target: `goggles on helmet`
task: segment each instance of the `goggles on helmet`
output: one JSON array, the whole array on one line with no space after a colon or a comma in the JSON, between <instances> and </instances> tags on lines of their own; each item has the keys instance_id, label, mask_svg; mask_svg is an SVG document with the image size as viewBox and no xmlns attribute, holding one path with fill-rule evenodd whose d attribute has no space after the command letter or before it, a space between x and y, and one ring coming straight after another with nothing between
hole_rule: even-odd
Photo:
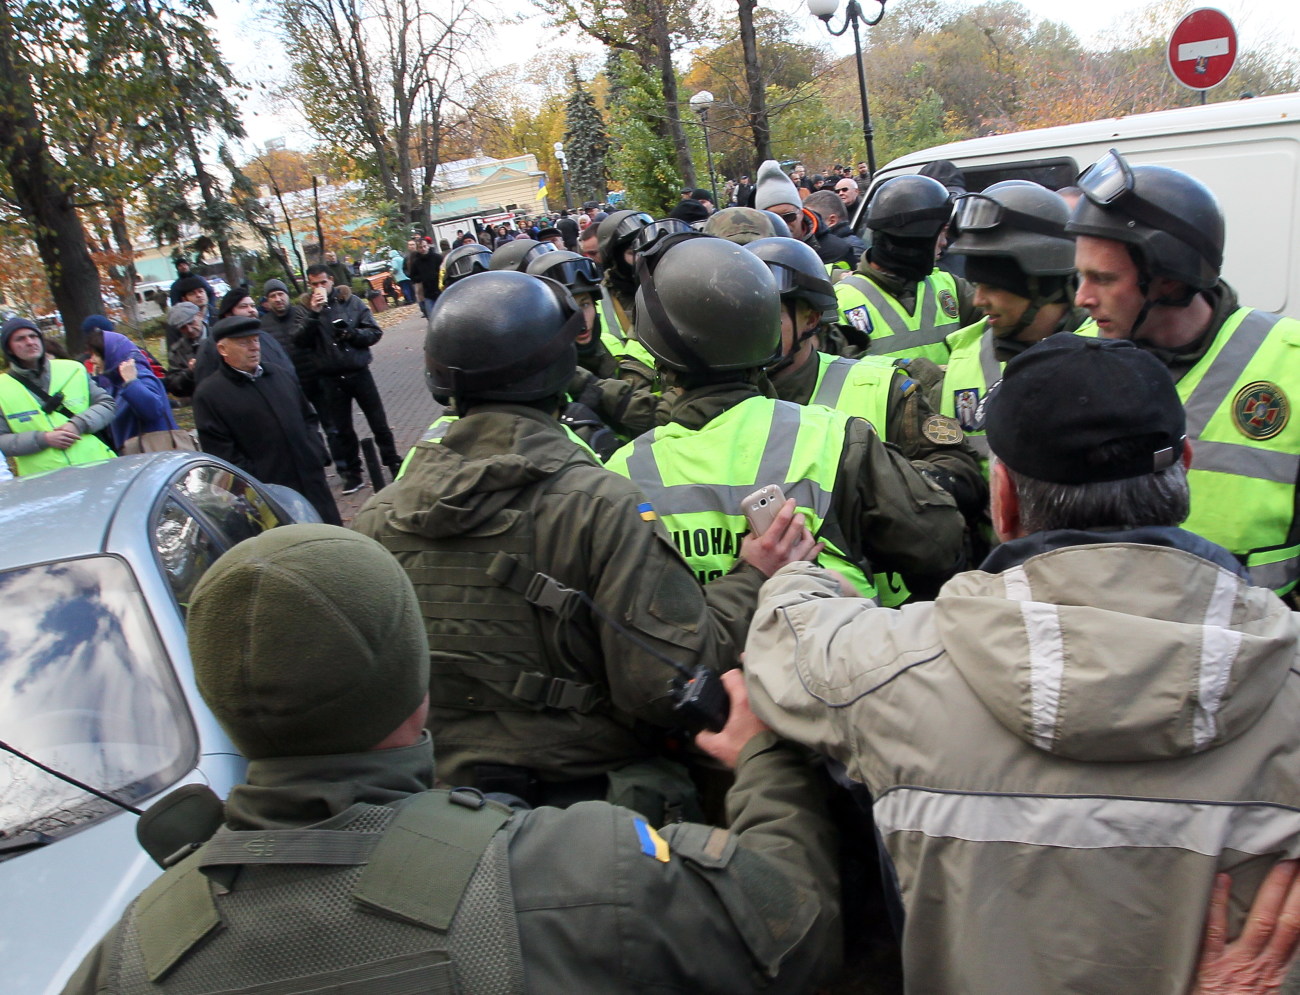
<instances>
[{"instance_id":1,"label":"goggles on helmet","mask_svg":"<svg viewBox=\"0 0 1300 995\"><path fill-rule=\"evenodd\" d=\"M602 273L601 267L592 260L585 258L562 260L547 267L542 275L557 281L572 291L580 287L593 289L599 286Z\"/></svg>"},{"instance_id":2,"label":"goggles on helmet","mask_svg":"<svg viewBox=\"0 0 1300 995\"><path fill-rule=\"evenodd\" d=\"M1003 226L1063 239L1069 238L1063 224L1054 224L1048 220L1011 209L985 194L971 193L957 197L953 221L954 227L960 232L991 231Z\"/></svg>"},{"instance_id":3,"label":"goggles on helmet","mask_svg":"<svg viewBox=\"0 0 1300 995\"><path fill-rule=\"evenodd\" d=\"M616 243L621 242L626 238L636 233L641 229L654 223L654 219L647 213L641 212L626 217L619 222L614 231L613 238Z\"/></svg>"},{"instance_id":4,"label":"goggles on helmet","mask_svg":"<svg viewBox=\"0 0 1300 995\"><path fill-rule=\"evenodd\" d=\"M1119 213L1172 236L1200 253L1217 268L1222 265L1222 250L1199 229L1178 216L1145 199L1137 193L1132 169L1116 149L1112 149L1082 173L1077 183L1089 201L1103 208L1112 206Z\"/></svg>"},{"instance_id":5,"label":"goggles on helmet","mask_svg":"<svg viewBox=\"0 0 1300 995\"><path fill-rule=\"evenodd\" d=\"M492 252L485 247L479 246L477 251L467 252L452 260L444 268L444 279L455 279L467 276L474 273L487 271Z\"/></svg>"},{"instance_id":6,"label":"goggles on helmet","mask_svg":"<svg viewBox=\"0 0 1300 995\"><path fill-rule=\"evenodd\" d=\"M518 263L516 268L520 271L525 270L530 263L546 253L559 251L555 245L549 242L542 242L534 246L530 247Z\"/></svg>"},{"instance_id":7,"label":"goggles on helmet","mask_svg":"<svg viewBox=\"0 0 1300 995\"><path fill-rule=\"evenodd\" d=\"M667 218L650 223L638 231L632 245L633 252L639 253L647 251L660 239L669 235L693 230L689 224L679 219Z\"/></svg>"},{"instance_id":8,"label":"goggles on helmet","mask_svg":"<svg viewBox=\"0 0 1300 995\"><path fill-rule=\"evenodd\" d=\"M801 271L776 261L763 260L777 283L782 300L789 298L804 299L814 296L818 298L817 302L827 306L826 301L834 302L835 298L833 287L828 280L820 280L809 276Z\"/></svg>"}]
</instances>

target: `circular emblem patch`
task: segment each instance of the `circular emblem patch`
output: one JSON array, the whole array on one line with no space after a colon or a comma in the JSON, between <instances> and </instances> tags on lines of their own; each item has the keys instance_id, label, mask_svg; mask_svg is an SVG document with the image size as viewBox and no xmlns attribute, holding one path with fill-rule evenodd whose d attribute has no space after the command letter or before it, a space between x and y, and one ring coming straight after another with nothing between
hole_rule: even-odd
<instances>
[{"instance_id":1,"label":"circular emblem patch","mask_svg":"<svg viewBox=\"0 0 1300 995\"><path fill-rule=\"evenodd\" d=\"M950 318L957 318L959 315L959 308L958 303L953 296L947 289L939 291L938 300L941 308L946 316Z\"/></svg>"},{"instance_id":2,"label":"circular emblem patch","mask_svg":"<svg viewBox=\"0 0 1300 995\"><path fill-rule=\"evenodd\" d=\"M1289 401L1281 389L1275 384L1265 381L1259 381L1247 385L1238 392L1233 401L1233 418L1238 429L1249 438L1259 440L1269 439L1279 434L1289 421Z\"/></svg>"},{"instance_id":3,"label":"circular emblem patch","mask_svg":"<svg viewBox=\"0 0 1300 995\"><path fill-rule=\"evenodd\" d=\"M938 414L931 414L922 425L922 433L930 441L938 445L956 445L964 439L964 433L958 422L953 418Z\"/></svg>"}]
</instances>

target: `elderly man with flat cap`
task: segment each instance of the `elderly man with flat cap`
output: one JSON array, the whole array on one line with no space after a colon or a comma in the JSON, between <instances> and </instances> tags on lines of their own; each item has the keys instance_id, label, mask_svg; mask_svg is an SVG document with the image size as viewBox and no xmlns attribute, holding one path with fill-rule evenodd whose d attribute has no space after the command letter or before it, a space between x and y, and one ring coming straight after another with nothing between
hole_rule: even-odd
<instances>
[{"instance_id":1,"label":"elderly man with flat cap","mask_svg":"<svg viewBox=\"0 0 1300 995\"><path fill-rule=\"evenodd\" d=\"M776 732L838 759L872 793L874 817L902 903L904 972L908 991L988 993L1129 992L1184 993L1197 965L1204 911L1219 872L1232 872L1233 931L1270 864L1300 854L1300 682L1296 620L1276 594L1253 585L1231 553L1179 527L1189 508L1184 412L1171 379L1158 359L1128 343L1058 334L1014 357L983 407L992 464L992 519L1002 542L980 567L950 579L934 601L894 611L844 596L841 578L812 564L789 564L765 583L747 642L746 675L753 711Z\"/></svg>"},{"instance_id":2,"label":"elderly man with flat cap","mask_svg":"<svg viewBox=\"0 0 1300 995\"><path fill-rule=\"evenodd\" d=\"M221 361L219 369L197 385L193 401L195 421L201 449L245 469L263 482L284 485L299 491L328 523L341 524L338 510L325 478L323 467L329 460L319 436L311 426L315 417L290 367L262 360L262 342L265 336L256 317L229 317L214 324L210 335Z\"/></svg>"},{"instance_id":3,"label":"elderly man with flat cap","mask_svg":"<svg viewBox=\"0 0 1300 995\"><path fill-rule=\"evenodd\" d=\"M838 937L831 831L820 786L802 752L763 732L743 751L728 802L731 831L681 822L659 830L631 811L601 802L525 812L472 789L433 790L434 758L425 723L430 660L420 601L400 564L373 539L325 525L292 525L247 540L222 557L198 584L187 621L197 686L231 740L250 759L247 784L235 786L224 806L224 825L179 858L135 902L81 966L66 992L463 992L481 995L533 992L805 993L836 960Z\"/></svg>"}]
</instances>

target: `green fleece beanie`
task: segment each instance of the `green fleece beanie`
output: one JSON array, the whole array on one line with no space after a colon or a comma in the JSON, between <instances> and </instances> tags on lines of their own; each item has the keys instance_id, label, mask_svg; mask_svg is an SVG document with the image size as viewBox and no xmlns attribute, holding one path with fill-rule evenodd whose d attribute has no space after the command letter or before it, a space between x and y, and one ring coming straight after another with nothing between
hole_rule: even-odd
<instances>
[{"instance_id":1,"label":"green fleece beanie","mask_svg":"<svg viewBox=\"0 0 1300 995\"><path fill-rule=\"evenodd\" d=\"M248 759L362 752L382 741L418 708L429 687L429 662L425 629L417 597L407 576L390 553L372 539L339 527L317 523L278 527L239 544L219 559L197 585L188 617L188 639L198 688L232 741Z\"/></svg>"}]
</instances>

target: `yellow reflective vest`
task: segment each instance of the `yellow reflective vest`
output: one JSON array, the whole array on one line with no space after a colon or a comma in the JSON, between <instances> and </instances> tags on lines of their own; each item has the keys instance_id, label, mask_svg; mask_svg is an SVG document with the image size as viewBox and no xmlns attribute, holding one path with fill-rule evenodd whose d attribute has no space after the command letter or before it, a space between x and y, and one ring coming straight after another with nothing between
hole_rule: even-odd
<instances>
[{"instance_id":1,"label":"yellow reflective vest","mask_svg":"<svg viewBox=\"0 0 1300 995\"><path fill-rule=\"evenodd\" d=\"M743 499L762 486L776 483L806 517L809 530L827 545L820 562L843 573L868 598L876 594L861 565L845 548L847 544L828 523L849 415L823 406L805 406L764 397L752 397L718 415L697 431L673 422L643 435L613 454L606 467L629 478L640 488L702 584L730 571L739 556L741 542L749 527L740 509Z\"/></svg>"},{"instance_id":2,"label":"yellow reflective vest","mask_svg":"<svg viewBox=\"0 0 1300 995\"><path fill-rule=\"evenodd\" d=\"M1248 566L1255 583L1285 594L1300 581L1300 524L1296 519L1296 489L1300 466L1300 427L1290 406L1300 400L1300 320L1242 307L1225 320L1205 356L1178 381L1177 388L1186 408L1188 437L1193 443L1193 462L1188 475L1191 494L1191 513L1183 527L1227 548Z\"/></svg>"},{"instance_id":3,"label":"yellow reflective vest","mask_svg":"<svg viewBox=\"0 0 1300 995\"><path fill-rule=\"evenodd\" d=\"M15 377L5 374L0 376L0 410L11 432L50 431L68 422L71 418L57 410L48 414L43 411L40 399ZM93 462L114 457L115 453L94 435L85 434L66 450L48 448L35 453L14 457L17 476L28 476L73 465ZM50 358L50 395L63 394L63 406L74 414L87 410L90 405L90 387L88 374L81 364L71 360Z\"/></svg>"},{"instance_id":4,"label":"yellow reflective vest","mask_svg":"<svg viewBox=\"0 0 1300 995\"><path fill-rule=\"evenodd\" d=\"M844 277L834 284L842 324L853 327L870 336L868 354L904 357L923 356L941 365L948 360L948 348L944 338L957 329L960 319L960 304L955 276L936 268L917 288L915 310L910 313L891 295L869 278L857 273Z\"/></svg>"}]
</instances>

